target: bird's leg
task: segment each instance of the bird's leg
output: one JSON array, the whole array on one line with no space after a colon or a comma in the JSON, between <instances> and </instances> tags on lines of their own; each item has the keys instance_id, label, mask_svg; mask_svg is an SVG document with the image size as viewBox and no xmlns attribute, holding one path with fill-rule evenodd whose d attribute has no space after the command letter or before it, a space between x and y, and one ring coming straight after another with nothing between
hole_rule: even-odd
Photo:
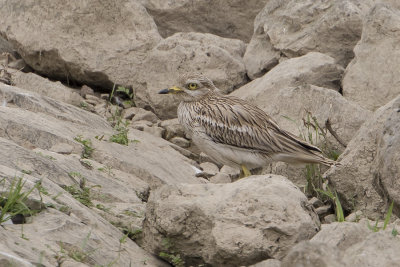
<instances>
[{"instance_id":1,"label":"bird's leg","mask_svg":"<svg viewBox=\"0 0 400 267\"><path fill-rule=\"evenodd\" d=\"M249 171L245 165L241 165L241 169L239 178L244 178L250 176L251 176L251 172Z\"/></svg>"}]
</instances>

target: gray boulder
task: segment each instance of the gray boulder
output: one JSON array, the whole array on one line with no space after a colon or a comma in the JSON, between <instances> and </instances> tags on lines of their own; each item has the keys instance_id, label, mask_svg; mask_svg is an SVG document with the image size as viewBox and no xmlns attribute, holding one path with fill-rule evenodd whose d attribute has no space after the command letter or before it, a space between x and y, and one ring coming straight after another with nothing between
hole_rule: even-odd
<instances>
[{"instance_id":1,"label":"gray boulder","mask_svg":"<svg viewBox=\"0 0 400 267\"><path fill-rule=\"evenodd\" d=\"M246 73L242 58L245 50L245 45L241 40L223 38L212 34L194 33L178 33L160 42L154 49L150 51L142 66L141 78L136 82L138 104L144 106L148 105L154 109L159 117L163 119L176 117L176 111L178 103L177 99L173 96L169 95L159 95L158 92L166 87L176 85L180 75L190 72L200 72L212 80L219 89L226 93L245 83L246 79Z\"/></svg>"},{"instance_id":2,"label":"gray boulder","mask_svg":"<svg viewBox=\"0 0 400 267\"><path fill-rule=\"evenodd\" d=\"M321 52L333 57L335 61L344 66L354 57L353 48L359 40L362 32L363 15L369 6L369 1L342 0L338 1L316 1L308 0L304 1L288 0L277 0L273 1L269 1L264 8L257 16L254 23L254 34L246 52L245 61L248 72L250 78L255 78L260 76L279 60L281 54L290 58L300 56L312 51Z\"/></svg>"},{"instance_id":3,"label":"gray boulder","mask_svg":"<svg viewBox=\"0 0 400 267\"><path fill-rule=\"evenodd\" d=\"M318 231L319 223L317 216L307 205L307 199L303 193L287 179L281 176L267 175L263 176L254 176L229 184L180 185L164 186L151 193L147 206L146 217L144 224L144 245L150 251L157 254L161 252L180 257L187 265L208 264L215 266L236 266L253 264L263 259L284 257L288 249L301 240L309 239Z\"/></svg>"},{"instance_id":4,"label":"gray boulder","mask_svg":"<svg viewBox=\"0 0 400 267\"><path fill-rule=\"evenodd\" d=\"M163 37L167 37L177 32L195 32L210 33L228 38L240 39L247 42L251 37L254 19L257 14L264 6L269 1L265 0L232 1L230 0L208 1L174 0L170 1L158 0L145 0L144 5L157 24L160 33Z\"/></svg>"},{"instance_id":5,"label":"gray boulder","mask_svg":"<svg viewBox=\"0 0 400 267\"><path fill-rule=\"evenodd\" d=\"M398 156L397 143L392 143L398 141L398 132L393 132L398 126L398 120L400 105L400 95L387 104L378 109L360 128L358 132L348 145L346 149L339 159L342 165L329 170L324 174L334 186L340 195L340 198L344 207L349 210L361 210L367 217L374 218L378 218L386 213L387 207L387 197L393 198L398 204L398 191L395 191L398 187L397 177L399 177L398 167ZM384 194L383 190L389 190L391 195ZM389 144L393 144L395 147L389 149Z\"/></svg>"},{"instance_id":6,"label":"gray boulder","mask_svg":"<svg viewBox=\"0 0 400 267\"><path fill-rule=\"evenodd\" d=\"M348 99L357 103L364 108L371 110L375 110L388 102L400 93L400 74L399 70L400 62L400 51L397 46L400 42L400 10L387 5L378 4L368 13L363 28L361 40L354 49L355 57L353 61L348 65L343 81L343 95Z\"/></svg>"}]
</instances>

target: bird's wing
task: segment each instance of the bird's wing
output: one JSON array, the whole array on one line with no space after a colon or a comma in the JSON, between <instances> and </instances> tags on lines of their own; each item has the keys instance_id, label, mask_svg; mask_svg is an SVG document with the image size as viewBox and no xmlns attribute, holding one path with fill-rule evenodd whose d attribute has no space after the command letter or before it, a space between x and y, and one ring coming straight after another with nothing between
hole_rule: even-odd
<instances>
[{"instance_id":1,"label":"bird's wing","mask_svg":"<svg viewBox=\"0 0 400 267\"><path fill-rule=\"evenodd\" d=\"M209 137L215 142L242 148L251 149L269 154L285 152L286 153L311 153L308 151L321 152L318 148L303 141L291 134L281 129L273 119L262 110L238 98L225 96L220 96L205 101L196 117L196 122Z\"/></svg>"}]
</instances>

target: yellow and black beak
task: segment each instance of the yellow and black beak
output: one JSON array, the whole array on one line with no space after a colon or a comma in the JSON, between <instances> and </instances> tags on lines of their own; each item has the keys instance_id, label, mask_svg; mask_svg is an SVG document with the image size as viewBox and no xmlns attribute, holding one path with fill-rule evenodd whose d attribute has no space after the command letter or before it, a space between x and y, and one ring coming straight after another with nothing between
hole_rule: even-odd
<instances>
[{"instance_id":1,"label":"yellow and black beak","mask_svg":"<svg viewBox=\"0 0 400 267\"><path fill-rule=\"evenodd\" d=\"M184 91L180 88L176 86L173 86L173 87L166 89L164 89L158 92L160 94L175 94L183 92Z\"/></svg>"}]
</instances>

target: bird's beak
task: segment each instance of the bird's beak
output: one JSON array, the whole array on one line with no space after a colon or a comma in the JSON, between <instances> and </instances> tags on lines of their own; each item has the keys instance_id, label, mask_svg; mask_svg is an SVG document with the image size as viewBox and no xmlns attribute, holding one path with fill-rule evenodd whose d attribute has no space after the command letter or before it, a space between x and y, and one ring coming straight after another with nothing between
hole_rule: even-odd
<instances>
[{"instance_id":1,"label":"bird's beak","mask_svg":"<svg viewBox=\"0 0 400 267\"><path fill-rule=\"evenodd\" d=\"M176 94L184 91L180 88L176 86L173 86L173 87L166 89L164 89L158 92L160 94Z\"/></svg>"}]
</instances>

